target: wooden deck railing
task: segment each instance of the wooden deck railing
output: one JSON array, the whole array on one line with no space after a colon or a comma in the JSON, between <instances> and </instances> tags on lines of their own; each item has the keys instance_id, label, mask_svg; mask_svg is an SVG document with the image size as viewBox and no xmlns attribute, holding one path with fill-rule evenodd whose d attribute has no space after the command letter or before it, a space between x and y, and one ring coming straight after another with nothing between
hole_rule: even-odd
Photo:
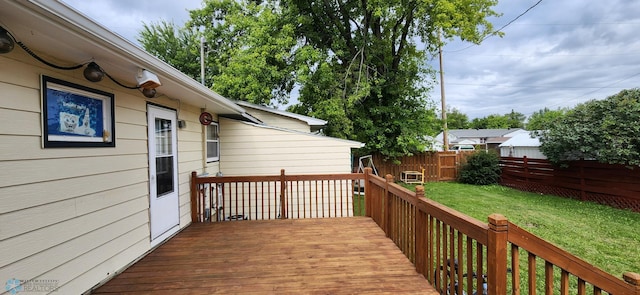
<instances>
[{"instance_id":1,"label":"wooden deck railing","mask_svg":"<svg viewBox=\"0 0 640 295\"><path fill-rule=\"evenodd\" d=\"M442 294L557 294L629 294L640 295L640 274L628 272L620 279L604 272L575 256L512 224L503 215L493 214L488 217L488 223L484 223L424 197L424 188L417 185L416 193L395 184L390 174L384 179L371 174L370 168L363 174L287 176L283 170L280 176L251 177L202 177L192 174L192 221L197 222L208 221L205 208L216 201L204 199L220 195L221 199L216 206L222 210L217 216L240 215L252 219L342 217L351 216L358 211L363 184L366 216L371 217L414 264L417 271L427 278Z\"/></svg>"},{"instance_id":2,"label":"wooden deck railing","mask_svg":"<svg viewBox=\"0 0 640 295\"><path fill-rule=\"evenodd\" d=\"M259 220L289 218L311 218L344 217L356 215L363 215L364 209L361 201L364 193L362 182L364 178L363 174L300 175L286 175L283 169L280 175L240 177L230 176L199 176L192 171L191 190L191 213L193 222L241 220Z\"/></svg>"},{"instance_id":3,"label":"wooden deck railing","mask_svg":"<svg viewBox=\"0 0 640 295\"><path fill-rule=\"evenodd\" d=\"M424 188L417 185L415 193L395 184L392 176L387 175L386 179L365 173L365 204L367 216L371 216L415 265L418 272L422 274L443 294L477 294L499 294L537 294L600 294L604 292L611 294L640 294L640 275L630 272L623 274L623 280L606 273L598 268L509 222L504 216L497 214L490 215L486 224L424 197Z\"/></svg>"}]
</instances>

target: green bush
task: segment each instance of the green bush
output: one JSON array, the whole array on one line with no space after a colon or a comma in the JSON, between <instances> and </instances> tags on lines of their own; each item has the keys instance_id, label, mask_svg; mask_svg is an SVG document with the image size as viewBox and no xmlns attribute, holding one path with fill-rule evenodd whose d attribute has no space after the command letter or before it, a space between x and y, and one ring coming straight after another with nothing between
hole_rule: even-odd
<instances>
[{"instance_id":1,"label":"green bush","mask_svg":"<svg viewBox=\"0 0 640 295\"><path fill-rule=\"evenodd\" d=\"M480 151L468 156L466 163L462 165L459 174L459 182L464 183L478 185L486 185L498 183L501 172L499 165L499 157L496 153Z\"/></svg>"}]
</instances>

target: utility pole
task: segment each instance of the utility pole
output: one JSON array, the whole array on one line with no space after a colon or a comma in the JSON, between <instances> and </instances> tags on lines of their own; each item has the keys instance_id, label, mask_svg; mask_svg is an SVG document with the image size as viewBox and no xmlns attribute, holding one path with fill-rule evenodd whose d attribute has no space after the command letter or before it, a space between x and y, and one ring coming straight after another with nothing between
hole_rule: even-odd
<instances>
[{"instance_id":1,"label":"utility pole","mask_svg":"<svg viewBox=\"0 0 640 295\"><path fill-rule=\"evenodd\" d=\"M203 35L200 39L200 53L201 61L200 59L201 67L201 84L204 85L205 85L205 38Z\"/></svg>"},{"instance_id":2,"label":"utility pole","mask_svg":"<svg viewBox=\"0 0 640 295\"><path fill-rule=\"evenodd\" d=\"M438 38L439 46L438 44L439 56L439 67L440 75L441 97L441 116L443 123L443 147L444 151L449 151L448 135L447 118L446 113L445 92L444 83L443 62L443 58L441 40L441 31L438 34Z\"/></svg>"}]
</instances>

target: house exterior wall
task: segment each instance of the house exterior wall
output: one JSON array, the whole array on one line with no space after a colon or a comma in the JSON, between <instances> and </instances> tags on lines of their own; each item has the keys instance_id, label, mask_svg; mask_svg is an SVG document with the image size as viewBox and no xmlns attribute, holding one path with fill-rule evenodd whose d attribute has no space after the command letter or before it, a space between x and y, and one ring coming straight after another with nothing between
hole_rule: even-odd
<instances>
[{"instance_id":1,"label":"house exterior wall","mask_svg":"<svg viewBox=\"0 0 640 295\"><path fill-rule=\"evenodd\" d=\"M220 160L216 161L208 162L206 152L206 126L202 125L198 120L195 124L198 125L201 130L202 135L202 139L201 143L202 145L203 161L205 169L201 173L207 173L210 175L215 175L220 169ZM220 132L221 127L219 123L219 118L217 114L211 113L213 116L213 121L218 123L219 130ZM222 156L220 154L220 159ZM192 170L195 171L197 170Z\"/></svg>"},{"instance_id":2,"label":"house exterior wall","mask_svg":"<svg viewBox=\"0 0 640 295\"><path fill-rule=\"evenodd\" d=\"M351 173L351 148L359 148L359 143L305 133L293 132L271 128L263 127L256 125L223 118L220 122L221 154L220 168L225 176L258 175L279 175L281 169L285 169L287 174L313 174L336 173Z\"/></svg>"},{"instance_id":3,"label":"house exterior wall","mask_svg":"<svg viewBox=\"0 0 640 295\"><path fill-rule=\"evenodd\" d=\"M220 168L224 176L240 176L279 175L282 168L286 174L318 174L351 173L351 148L359 148L361 143L322 136L247 123L229 119L220 119L220 130L221 152ZM254 215L263 216L261 209L250 207L257 202L251 199L251 191L256 189L246 186L244 187L228 187L229 192L236 190L244 194L244 200L239 204L225 201L222 206L231 212L245 212L248 218L252 220ZM322 216L334 216L330 205L315 207L307 205L307 213L297 212L305 201L300 199L292 198L288 200L290 207L290 218L304 215L313 217ZM347 182L339 184L336 188L309 186L303 187L305 183L292 184L291 190L308 192L309 194L330 195L329 190L337 190L347 191L352 189ZM351 216L353 212L352 199L344 198L340 207L342 216ZM275 183L271 183L261 189L272 192L278 192L280 188ZM274 219L278 217L279 212L273 212L270 216Z\"/></svg>"},{"instance_id":4,"label":"house exterior wall","mask_svg":"<svg viewBox=\"0 0 640 295\"><path fill-rule=\"evenodd\" d=\"M265 124L269 126L273 126L296 131L303 132L310 132L310 126L305 122L292 118L287 117L253 108L251 108L249 112L255 117L260 120Z\"/></svg>"},{"instance_id":5,"label":"house exterior wall","mask_svg":"<svg viewBox=\"0 0 640 295\"><path fill-rule=\"evenodd\" d=\"M543 159L547 159L547 157L540 151L539 147L521 146L504 146L500 147L500 157L512 157L521 158L525 156L528 158Z\"/></svg>"},{"instance_id":6,"label":"house exterior wall","mask_svg":"<svg viewBox=\"0 0 640 295\"><path fill-rule=\"evenodd\" d=\"M147 101L137 90L125 90L110 82L91 83L82 78L82 70L59 72L41 66L23 52L17 50L6 56L0 56L0 254L0 281L5 282L9 279L32 280L55 280L60 288L58 294L79 294L88 290L134 261L151 249L149 222L149 183L146 110ZM42 148L41 105L41 78L42 74L115 94L115 128L116 148ZM151 100L156 104L178 109L179 119L187 121L187 127L178 131L180 227L190 224L189 175L191 171L203 171L202 125L198 122L199 109L167 99L160 98Z\"/></svg>"}]
</instances>

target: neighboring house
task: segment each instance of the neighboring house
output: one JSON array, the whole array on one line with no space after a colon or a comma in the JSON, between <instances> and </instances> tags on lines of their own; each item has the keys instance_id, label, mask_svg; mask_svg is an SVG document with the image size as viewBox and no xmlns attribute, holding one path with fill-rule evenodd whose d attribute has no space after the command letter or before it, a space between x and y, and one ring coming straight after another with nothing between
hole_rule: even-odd
<instances>
[{"instance_id":1,"label":"neighboring house","mask_svg":"<svg viewBox=\"0 0 640 295\"><path fill-rule=\"evenodd\" d=\"M0 282L47 282L60 294L80 294L108 279L190 224L190 172L214 174L218 172L241 175L279 174L281 167L291 173L350 172L349 151L361 144L267 126L234 102L219 95L59 1L20 1L0 0L0 25L42 59L59 66L85 65L78 69L62 70L42 63L16 45L12 51L0 54L0 254ZM98 66L122 85L117 84L106 76L99 82L95 71L90 73L91 82L84 75L85 69ZM134 89L140 82L150 82L146 90ZM160 83L155 95L150 89ZM200 124L203 118L212 125Z\"/></svg>"},{"instance_id":2,"label":"neighboring house","mask_svg":"<svg viewBox=\"0 0 640 295\"><path fill-rule=\"evenodd\" d=\"M514 157L521 158L526 156L527 158L544 159L548 158L541 152L540 148L540 143L539 138L529 133L521 133L514 136L500 145L500 153L501 157Z\"/></svg>"},{"instance_id":3,"label":"neighboring house","mask_svg":"<svg viewBox=\"0 0 640 295\"><path fill-rule=\"evenodd\" d=\"M425 151L429 151L433 152L438 151L442 151L444 150L443 143L442 141L435 140L437 139L428 135L423 138L426 140L427 144Z\"/></svg>"},{"instance_id":4,"label":"neighboring house","mask_svg":"<svg viewBox=\"0 0 640 295\"><path fill-rule=\"evenodd\" d=\"M497 149L499 144L505 141L509 138L521 133L527 133L527 131L519 128L515 128L511 129L454 129L448 130L448 138L449 146L462 145L472 145L476 146L476 149L484 149L488 150L493 149ZM441 131L435 138L436 142L443 144L443 134Z\"/></svg>"}]
</instances>

